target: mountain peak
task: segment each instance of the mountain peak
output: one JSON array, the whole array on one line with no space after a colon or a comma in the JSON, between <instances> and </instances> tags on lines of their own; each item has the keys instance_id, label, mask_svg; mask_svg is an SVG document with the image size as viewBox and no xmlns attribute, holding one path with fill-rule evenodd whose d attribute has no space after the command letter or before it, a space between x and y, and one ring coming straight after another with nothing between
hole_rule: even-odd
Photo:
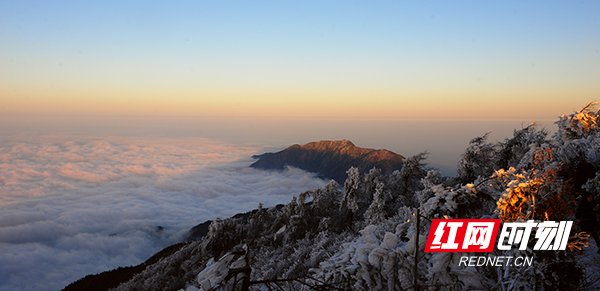
<instances>
[{"instance_id":1,"label":"mountain peak","mask_svg":"<svg viewBox=\"0 0 600 291\"><path fill-rule=\"evenodd\" d=\"M293 166L310 172L317 173L319 177L323 178L335 180L342 185L347 176L346 171L351 167L358 167L361 172L365 172L374 167L381 169L384 174L388 174L402 167L404 157L388 150L378 150L358 147L348 140L344 139L342 140L327 140L312 142L302 145L296 144L276 153L267 153L260 155L254 157L259 159L250 167L265 169L283 169L287 166Z\"/></svg>"},{"instance_id":2,"label":"mountain peak","mask_svg":"<svg viewBox=\"0 0 600 291\"><path fill-rule=\"evenodd\" d=\"M310 142L304 145L299 146L305 149L311 149L323 151L339 150L343 148L348 147L352 149L356 148L356 147L351 141L343 139L344 140L332 140L334 141L326 140L314 142Z\"/></svg>"}]
</instances>

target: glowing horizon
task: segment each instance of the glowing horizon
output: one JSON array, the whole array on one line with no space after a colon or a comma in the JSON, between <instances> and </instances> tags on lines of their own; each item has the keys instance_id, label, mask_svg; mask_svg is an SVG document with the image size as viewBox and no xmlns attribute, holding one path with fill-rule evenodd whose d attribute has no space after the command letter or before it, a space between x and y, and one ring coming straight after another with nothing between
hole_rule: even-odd
<instances>
[{"instance_id":1,"label":"glowing horizon","mask_svg":"<svg viewBox=\"0 0 600 291\"><path fill-rule=\"evenodd\" d=\"M288 3L266 2L262 4L182 3L168 5L124 2L92 3L34 2L0 3L0 75L0 115L84 115L285 118L382 118L519 119L530 118L553 119L567 108L576 110L600 96L599 74L600 60L600 20L594 15L600 4L594 2L581 4L539 1L524 3L415 4L397 3L360 4L338 3Z\"/></svg>"}]
</instances>

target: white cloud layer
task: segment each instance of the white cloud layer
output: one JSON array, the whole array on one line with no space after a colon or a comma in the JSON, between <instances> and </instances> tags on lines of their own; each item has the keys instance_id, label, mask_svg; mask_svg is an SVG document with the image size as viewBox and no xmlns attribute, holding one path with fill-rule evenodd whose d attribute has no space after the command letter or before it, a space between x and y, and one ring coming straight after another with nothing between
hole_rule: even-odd
<instances>
[{"instance_id":1,"label":"white cloud layer","mask_svg":"<svg viewBox=\"0 0 600 291\"><path fill-rule=\"evenodd\" d=\"M260 151L258 147L233 145L200 138L175 139L159 138L95 138L76 136L48 136L40 137L4 134L0 142L0 290L58 290L80 277L117 267L138 264L160 249L181 239L182 234L191 227L206 220L228 216L254 208L261 202L268 206L286 202L302 191L323 186L326 182L296 168L281 172L267 172L250 168L249 156Z\"/></svg>"}]
</instances>

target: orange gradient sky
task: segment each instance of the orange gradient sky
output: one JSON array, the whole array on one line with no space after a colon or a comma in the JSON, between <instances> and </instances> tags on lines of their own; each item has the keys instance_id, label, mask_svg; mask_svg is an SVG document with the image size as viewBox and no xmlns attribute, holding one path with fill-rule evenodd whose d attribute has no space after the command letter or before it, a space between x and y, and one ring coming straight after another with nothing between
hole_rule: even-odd
<instances>
[{"instance_id":1,"label":"orange gradient sky","mask_svg":"<svg viewBox=\"0 0 600 291\"><path fill-rule=\"evenodd\" d=\"M181 2L174 5L109 1L103 4L32 1L0 3L0 115L161 116L295 118L420 119L551 119L582 107L600 96L600 20L597 15L599 3L532 2L412 4L400 2L367 4L340 2L330 3L308 2L300 4L270 2L230 4Z\"/></svg>"}]
</instances>

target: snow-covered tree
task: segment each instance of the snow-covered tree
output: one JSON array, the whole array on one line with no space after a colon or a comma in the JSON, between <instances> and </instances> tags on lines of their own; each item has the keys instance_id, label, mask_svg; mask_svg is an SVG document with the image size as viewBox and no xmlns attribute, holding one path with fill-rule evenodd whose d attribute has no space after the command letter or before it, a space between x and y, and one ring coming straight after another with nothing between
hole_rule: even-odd
<instances>
[{"instance_id":1,"label":"snow-covered tree","mask_svg":"<svg viewBox=\"0 0 600 291\"><path fill-rule=\"evenodd\" d=\"M496 150L494 145L487 142L487 139L490 133L487 133L480 137L473 138L469 143L469 145L465 151L461 156L461 158L458 163L457 174L458 182L465 184L474 181L478 176L486 177L493 173L496 157Z\"/></svg>"},{"instance_id":2,"label":"snow-covered tree","mask_svg":"<svg viewBox=\"0 0 600 291\"><path fill-rule=\"evenodd\" d=\"M386 196L390 196L388 192L384 190L384 184L381 182L379 182L376 187L372 202L365 214L366 223L371 224L375 224L385 219L387 214L385 202L391 200Z\"/></svg>"},{"instance_id":3,"label":"snow-covered tree","mask_svg":"<svg viewBox=\"0 0 600 291\"><path fill-rule=\"evenodd\" d=\"M427 170L425 161L428 155L428 151L426 151L410 157L404 160L401 170L394 171L389 178L389 187L395 201L395 208L398 209L401 205L414 206L418 204L414 196L417 191L422 189L421 179L427 174Z\"/></svg>"},{"instance_id":4,"label":"snow-covered tree","mask_svg":"<svg viewBox=\"0 0 600 291\"><path fill-rule=\"evenodd\" d=\"M214 258L219 257L241 242L244 236L244 228L239 219L227 218L223 219L217 218L209 225L209 231L206 238L206 250L213 254Z\"/></svg>"},{"instance_id":5,"label":"snow-covered tree","mask_svg":"<svg viewBox=\"0 0 600 291\"><path fill-rule=\"evenodd\" d=\"M547 142L546 138L549 133L544 129L538 131L536 123L532 123L532 124L519 130L514 130L512 138L507 139L498 145L500 149L497 155L497 159L495 169L503 169L507 170L511 167L517 167L524 155L533 147L538 147Z\"/></svg>"},{"instance_id":6,"label":"snow-covered tree","mask_svg":"<svg viewBox=\"0 0 600 291\"><path fill-rule=\"evenodd\" d=\"M594 111L598 102L591 102L581 110L569 115L561 115L559 119L556 123L558 126L558 130L555 135L557 142L576 139L582 139L591 136L597 135L600 130L598 124L600 116L600 111Z\"/></svg>"}]
</instances>

